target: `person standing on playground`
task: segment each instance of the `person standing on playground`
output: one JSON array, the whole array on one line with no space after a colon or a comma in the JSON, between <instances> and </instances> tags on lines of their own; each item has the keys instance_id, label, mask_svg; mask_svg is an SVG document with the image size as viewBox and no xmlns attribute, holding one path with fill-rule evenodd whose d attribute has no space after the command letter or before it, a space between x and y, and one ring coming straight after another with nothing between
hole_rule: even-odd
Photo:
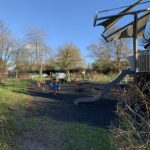
<instances>
[{"instance_id":1,"label":"person standing on playground","mask_svg":"<svg viewBox=\"0 0 150 150\"><path fill-rule=\"evenodd\" d=\"M57 83L56 79L53 79L52 87L53 91L53 95L56 95L57 87Z\"/></svg>"},{"instance_id":2,"label":"person standing on playground","mask_svg":"<svg viewBox=\"0 0 150 150\"><path fill-rule=\"evenodd\" d=\"M70 84L71 80L71 76L69 70L67 72L67 77L66 75L67 79L67 84Z\"/></svg>"},{"instance_id":3,"label":"person standing on playground","mask_svg":"<svg viewBox=\"0 0 150 150\"><path fill-rule=\"evenodd\" d=\"M52 78L51 80L50 78L49 87L49 91L52 90L53 84Z\"/></svg>"},{"instance_id":4,"label":"person standing on playground","mask_svg":"<svg viewBox=\"0 0 150 150\"><path fill-rule=\"evenodd\" d=\"M45 80L41 80L40 82L41 90L44 91L45 91L46 84Z\"/></svg>"},{"instance_id":5,"label":"person standing on playground","mask_svg":"<svg viewBox=\"0 0 150 150\"><path fill-rule=\"evenodd\" d=\"M73 76L73 86L76 87L76 81L77 83L76 78L76 73L74 73Z\"/></svg>"},{"instance_id":6,"label":"person standing on playground","mask_svg":"<svg viewBox=\"0 0 150 150\"><path fill-rule=\"evenodd\" d=\"M60 82L58 78L57 83L57 91L60 91Z\"/></svg>"}]
</instances>

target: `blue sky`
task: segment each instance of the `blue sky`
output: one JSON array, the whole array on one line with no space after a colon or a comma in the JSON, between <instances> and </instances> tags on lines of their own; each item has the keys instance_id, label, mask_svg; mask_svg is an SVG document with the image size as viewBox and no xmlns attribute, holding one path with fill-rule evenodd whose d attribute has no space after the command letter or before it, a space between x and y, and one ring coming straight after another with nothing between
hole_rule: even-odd
<instances>
[{"instance_id":1,"label":"blue sky","mask_svg":"<svg viewBox=\"0 0 150 150\"><path fill-rule=\"evenodd\" d=\"M56 49L65 43L70 42L74 43L78 48L80 48L83 55L87 62L92 60L87 57L88 53L87 46L94 42L98 40L103 29L102 27L93 27L93 19L96 11L129 5L137 0L0 0L1 7L0 12L0 20L3 20L6 24L12 31L15 37L20 38L23 34L24 28L30 26L40 27L45 31L48 36L47 41L49 46Z\"/></svg>"}]
</instances>

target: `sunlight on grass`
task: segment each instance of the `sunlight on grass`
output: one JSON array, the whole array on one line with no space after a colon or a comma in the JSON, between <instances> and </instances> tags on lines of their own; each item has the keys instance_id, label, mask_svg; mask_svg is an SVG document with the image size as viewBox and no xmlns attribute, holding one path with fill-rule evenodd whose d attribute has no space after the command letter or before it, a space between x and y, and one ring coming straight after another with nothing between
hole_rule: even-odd
<instances>
[{"instance_id":1,"label":"sunlight on grass","mask_svg":"<svg viewBox=\"0 0 150 150\"><path fill-rule=\"evenodd\" d=\"M106 130L96 127L92 127L84 124L74 123L75 122L70 123L66 122L58 121L51 119L48 117L30 117L23 123L23 127L25 131L30 131L35 135L38 137L38 136L42 136L42 139L45 139L52 143L56 145L56 149L67 150L65 149L78 150L111 150L111 139L108 132Z\"/></svg>"},{"instance_id":2,"label":"sunlight on grass","mask_svg":"<svg viewBox=\"0 0 150 150\"><path fill-rule=\"evenodd\" d=\"M28 99L28 96L20 92L24 91L28 84L28 81L10 80L6 80L8 81L5 81L0 89L0 149L3 150L7 150L9 149L9 145L14 137L18 129L17 128L16 124L17 121L15 117L15 113L19 111L20 109L24 108L26 104L26 100Z\"/></svg>"}]
</instances>

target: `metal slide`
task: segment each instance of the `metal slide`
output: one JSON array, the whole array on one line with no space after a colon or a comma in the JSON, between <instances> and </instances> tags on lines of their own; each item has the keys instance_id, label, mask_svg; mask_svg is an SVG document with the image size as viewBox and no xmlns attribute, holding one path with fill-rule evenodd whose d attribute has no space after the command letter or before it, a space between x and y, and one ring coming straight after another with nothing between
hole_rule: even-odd
<instances>
[{"instance_id":1,"label":"metal slide","mask_svg":"<svg viewBox=\"0 0 150 150\"><path fill-rule=\"evenodd\" d=\"M78 105L78 103L87 102L93 102L101 99L112 87L120 82L125 76L133 73L133 71L132 71L128 68L129 69L122 70L122 72L118 75L119 76L110 83L105 86L100 93L100 94L97 95L93 97L81 98L77 98L79 99L74 100L74 104Z\"/></svg>"}]
</instances>

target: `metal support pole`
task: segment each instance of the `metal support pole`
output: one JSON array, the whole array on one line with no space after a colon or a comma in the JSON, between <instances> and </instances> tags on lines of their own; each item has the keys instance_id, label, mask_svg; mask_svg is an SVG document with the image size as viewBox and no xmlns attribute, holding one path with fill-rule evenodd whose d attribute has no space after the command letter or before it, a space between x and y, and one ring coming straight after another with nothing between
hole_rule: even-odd
<instances>
[{"instance_id":1,"label":"metal support pole","mask_svg":"<svg viewBox=\"0 0 150 150\"><path fill-rule=\"evenodd\" d=\"M133 47L134 61L134 85L137 85L137 73L136 72L138 71L137 68L138 70L137 65L137 61L138 57L137 59L138 55L138 47L137 32L137 20L138 18L137 13L134 13L134 18L133 33Z\"/></svg>"}]
</instances>

